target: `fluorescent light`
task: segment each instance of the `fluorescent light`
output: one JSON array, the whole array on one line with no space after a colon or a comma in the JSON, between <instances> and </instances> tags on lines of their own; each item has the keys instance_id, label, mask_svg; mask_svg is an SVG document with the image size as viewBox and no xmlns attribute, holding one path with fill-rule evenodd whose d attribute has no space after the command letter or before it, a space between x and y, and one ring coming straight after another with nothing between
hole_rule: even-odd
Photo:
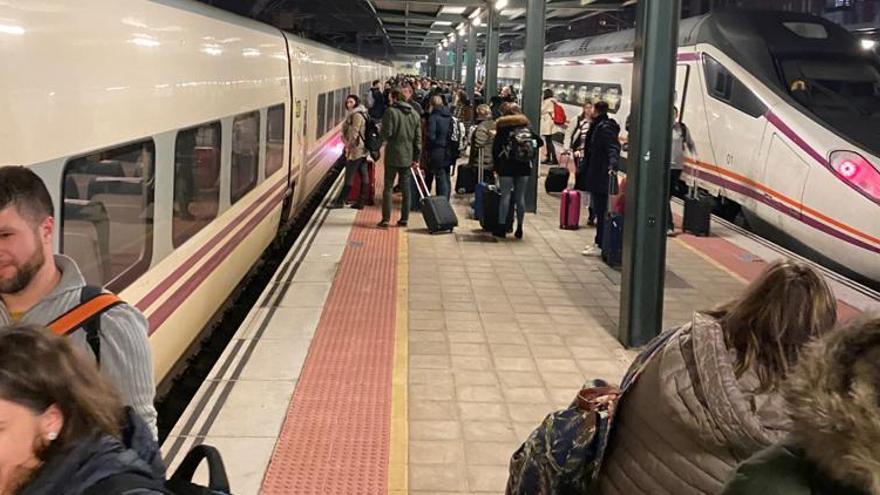
<instances>
[{"instance_id":1,"label":"fluorescent light","mask_svg":"<svg viewBox=\"0 0 880 495\"><path fill-rule=\"evenodd\" d=\"M259 57L261 54L260 50L252 48L246 48L242 49L242 55L245 57Z\"/></svg>"},{"instance_id":2,"label":"fluorescent light","mask_svg":"<svg viewBox=\"0 0 880 495\"><path fill-rule=\"evenodd\" d=\"M869 39L861 39L860 42L861 47L865 50L870 50L874 49L877 45L877 41Z\"/></svg>"},{"instance_id":3,"label":"fluorescent light","mask_svg":"<svg viewBox=\"0 0 880 495\"><path fill-rule=\"evenodd\" d=\"M495 0L495 9L500 11L501 10L505 8L508 4L508 0Z\"/></svg>"},{"instance_id":4,"label":"fluorescent light","mask_svg":"<svg viewBox=\"0 0 880 495\"><path fill-rule=\"evenodd\" d=\"M451 26L452 24L453 23L451 21L439 20L433 22L432 26Z\"/></svg>"},{"instance_id":5,"label":"fluorescent light","mask_svg":"<svg viewBox=\"0 0 880 495\"><path fill-rule=\"evenodd\" d=\"M482 9L478 8L472 12L468 17L471 19L475 18L480 16L481 12L481 10Z\"/></svg>"},{"instance_id":6,"label":"fluorescent light","mask_svg":"<svg viewBox=\"0 0 880 495\"><path fill-rule=\"evenodd\" d=\"M4 34L17 35L22 35L25 33L25 29L22 26L4 24L0 24L0 33Z\"/></svg>"},{"instance_id":7,"label":"fluorescent light","mask_svg":"<svg viewBox=\"0 0 880 495\"><path fill-rule=\"evenodd\" d=\"M467 30L467 28L465 24L463 22L458 28L458 32L460 36L464 36L466 34Z\"/></svg>"},{"instance_id":8,"label":"fluorescent light","mask_svg":"<svg viewBox=\"0 0 880 495\"><path fill-rule=\"evenodd\" d=\"M479 17L475 17L472 21L473 26L478 27L481 25L481 18Z\"/></svg>"},{"instance_id":9,"label":"fluorescent light","mask_svg":"<svg viewBox=\"0 0 880 495\"><path fill-rule=\"evenodd\" d=\"M440 11L441 14L463 14L468 7L448 6L443 6Z\"/></svg>"}]
</instances>

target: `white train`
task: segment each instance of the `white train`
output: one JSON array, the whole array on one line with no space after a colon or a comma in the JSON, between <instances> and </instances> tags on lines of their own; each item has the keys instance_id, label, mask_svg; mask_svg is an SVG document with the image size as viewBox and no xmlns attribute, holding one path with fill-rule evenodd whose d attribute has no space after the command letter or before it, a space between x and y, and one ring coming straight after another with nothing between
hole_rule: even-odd
<instances>
[{"instance_id":1,"label":"white train","mask_svg":"<svg viewBox=\"0 0 880 495\"><path fill-rule=\"evenodd\" d=\"M341 153L339 134L346 94L364 94L373 79L389 77L392 69L195 2L162 0L14 0L0 3L0 56L5 68L0 75L0 165L28 165L46 181L55 201L58 224L57 249L77 260L90 283L105 285L142 310L149 319L158 380L164 379L286 222L292 218Z\"/></svg>"},{"instance_id":2,"label":"white train","mask_svg":"<svg viewBox=\"0 0 880 495\"><path fill-rule=\"evenodd\" d=\"M817 17L794 13L740 12L711 14L681 21L675 96L677 106L697 145L698 153L685 170L684 178L728 204L738 205L746 219L760 230L770 229L806 252L839 269L876 283L880 280L880 64L874 53L862 49L858 41L841 27ZM630 113L634 31L630 30L592 38L566 41L549 45L545 54L544 85L553 89L572 117L586 99L605 99L622 125ZM522 72L522 51L501 56L498 82L519 85Z\"/></svg>"}]
</instances>

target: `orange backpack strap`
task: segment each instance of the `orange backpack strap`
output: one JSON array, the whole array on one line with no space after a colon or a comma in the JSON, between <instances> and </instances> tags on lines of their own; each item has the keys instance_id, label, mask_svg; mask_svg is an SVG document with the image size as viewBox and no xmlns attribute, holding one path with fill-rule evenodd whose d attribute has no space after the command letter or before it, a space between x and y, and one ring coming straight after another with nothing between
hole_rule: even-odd
<instances>
[{"instance_id":1,"label":"orange backpack strap","mask_svg":"<svg viewBox=\"0 0 880 495\"><path fill-rule=\"evenodd\" d=\"M66 336L81 328L85 329L87 341L95 354L96 360L100 363L99 319L102 314L114 307L124 303L119 297L111 293L106 293L99 287L87 286L82 289L80 304L76 306L47 325L50 330L57 335Z\"/></svg>"}]
</instances>

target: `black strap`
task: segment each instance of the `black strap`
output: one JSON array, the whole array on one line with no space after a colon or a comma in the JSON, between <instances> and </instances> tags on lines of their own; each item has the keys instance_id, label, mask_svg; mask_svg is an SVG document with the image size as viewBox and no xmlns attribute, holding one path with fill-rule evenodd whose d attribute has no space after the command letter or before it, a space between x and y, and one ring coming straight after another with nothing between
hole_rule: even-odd
<instances>
[{"instance_id":1,"label":"black strap","mask_svg":"<svg viewBox=\"0 0 880 495\"><path fill-rule=\"evenodd\" d=\"M127 493L130 491L140 489L148 489L160 493L171 495L171 493L164 487L164 483L136 473L120 473L109 477L102 480L83 491L83 495L118 495Z\"/></svg>"},{"instance_id":2,"label":"black strap","mask_svg":"<svg viewBox=\"0 0 880 495\"><path fill-rule=\"evenodd\" d=\"M168 482L168 487L174 491L183 491L183 489L177 490L177 486L183 488L192 484L192 480L196 470L202 460L207 461L209 477L208 489L213 493L224 494L230 493L229 482L221 455L217 449L209 445L201 444L194 447L189 451Z\"/></svg>"},{"instance_id":3,"label":"black strap","mask_svg":"<svg viewBox=\"0 0 880 495\"><path fill-rule=\"evenodd\" d=\"M97 364L100 366L100 318L103 313L97 313L83 323L82 327L86 333L86 340L96 359ZM103 289L99 287L87 285L81 290L80 305L85 304L103 293Z\"/></svg>"}]
</instances>

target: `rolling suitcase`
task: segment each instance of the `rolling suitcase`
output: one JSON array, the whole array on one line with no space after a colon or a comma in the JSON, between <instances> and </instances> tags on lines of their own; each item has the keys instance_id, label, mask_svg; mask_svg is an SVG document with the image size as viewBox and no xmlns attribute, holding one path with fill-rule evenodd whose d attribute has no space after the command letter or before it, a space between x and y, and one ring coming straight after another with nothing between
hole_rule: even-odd
<instances>
[{"instance_id":1,"label":"rolling suitcase","mask_svg":"<svg viewBox=\"0 0 880 495\"><path fill-rule=\"evenodd\" d=\"M570 173L567 167L551 167L545 180L545 191L548 193L560 193L568 187Z\"/></svg>"},{"instance_id":2,"label":"rolling suitcase","mask_svg":"<svg viewBox=\"0 0 880 495\"><path fill-rule=\"evenodd\" d=\"M368 190L366 204L371 206L375 204L375 164L373 161L367 160L367 175L369 182L367 185ZM351 188L346 198L346 202L355 203L360 199L361 189L363 186L360 173L356 173L354 177Z\"/></svg>"},{"instance_id":3,"label":"rolling suitcase","mask_svg":"<svg viewBox=\"0 0 880 495\"><path fill-rule=\"evenodd\" d=\"M565 189L561 195L560 208L560 228L567 230L577 230L579 227L579 221L581 206L581 195L580 191L569 189Z\"/></svg>"},{"instance_id":4,"label":"rolling suitcase","mask_svg":"<svg viewBox=\"0 0 880 495\"><path fill-rule=\"evenodd\" d=\"M480 224L483 231L492 232L498 227L498 221L501 202L501 192L499 187L494 185L486 186L484 195L482 216L480 219ZM505 229L508 231L513 224L514 210L512 202L507 213Z\"/></svg>"},{"instance_id":5,"label":"rolling suitcase","mask_svg":"<svg viewBox=\"0 0 880 495\"><path fill-rule=\"evenodd\" d=\"M699 236L708 236L710 232L711 216L713 207L711 198L701 198L691 192L685 199L684 204L683 231Z\"/></svg>"},{"instance_id":6,"label":"rolling suitcase","mask_svg":"<svg viewBox=\"0 0 880 495\"><path fill-rule=\"evenodd\" d=\"M623 228L623 216L615 213L610 213L606 219L604 227L602 253L601 255L604 262L611 267L620 267L622 260Z\"/></svg>"},{"instance_id":7,"label":"rolling suitcase","mask_svg":"<svg viewBox=\"0 0 880 495\"><path fill-rule=\"evenodd\" d=\"M426 183L419 167L415 165L412 169L415 182L421 199L420 204L420 208L428 230L432 234L444 231L452 232L458 224L457 217L448 199L444 196L430 196Z\"/></svg>"},{"instance_id":8,"label":"rolling suitcase","mask_svg":"<svg viewBox=\"0 0 880 495\"><path fill-rule=\"evenodd\" d=\"M483 150L481 146L478 153L477 179L474 190L473 213L473 218L481 222L482 223L484 204L486 192L488 185L484 180L483 161Z\"/></svg>"},{"instance_id":9,"label":"rolling suitcase","mask_svg":"<svg viewBox=\"0 0 880 495\"><path fill-rule=\"evenodd\" d=\"M477 177L478 173L476 167L468 165L462 165L457 167L455 186L456 193L461 194L465 194L474 193L477 182L478 182Z\"/></svg>"}]
</instances>

